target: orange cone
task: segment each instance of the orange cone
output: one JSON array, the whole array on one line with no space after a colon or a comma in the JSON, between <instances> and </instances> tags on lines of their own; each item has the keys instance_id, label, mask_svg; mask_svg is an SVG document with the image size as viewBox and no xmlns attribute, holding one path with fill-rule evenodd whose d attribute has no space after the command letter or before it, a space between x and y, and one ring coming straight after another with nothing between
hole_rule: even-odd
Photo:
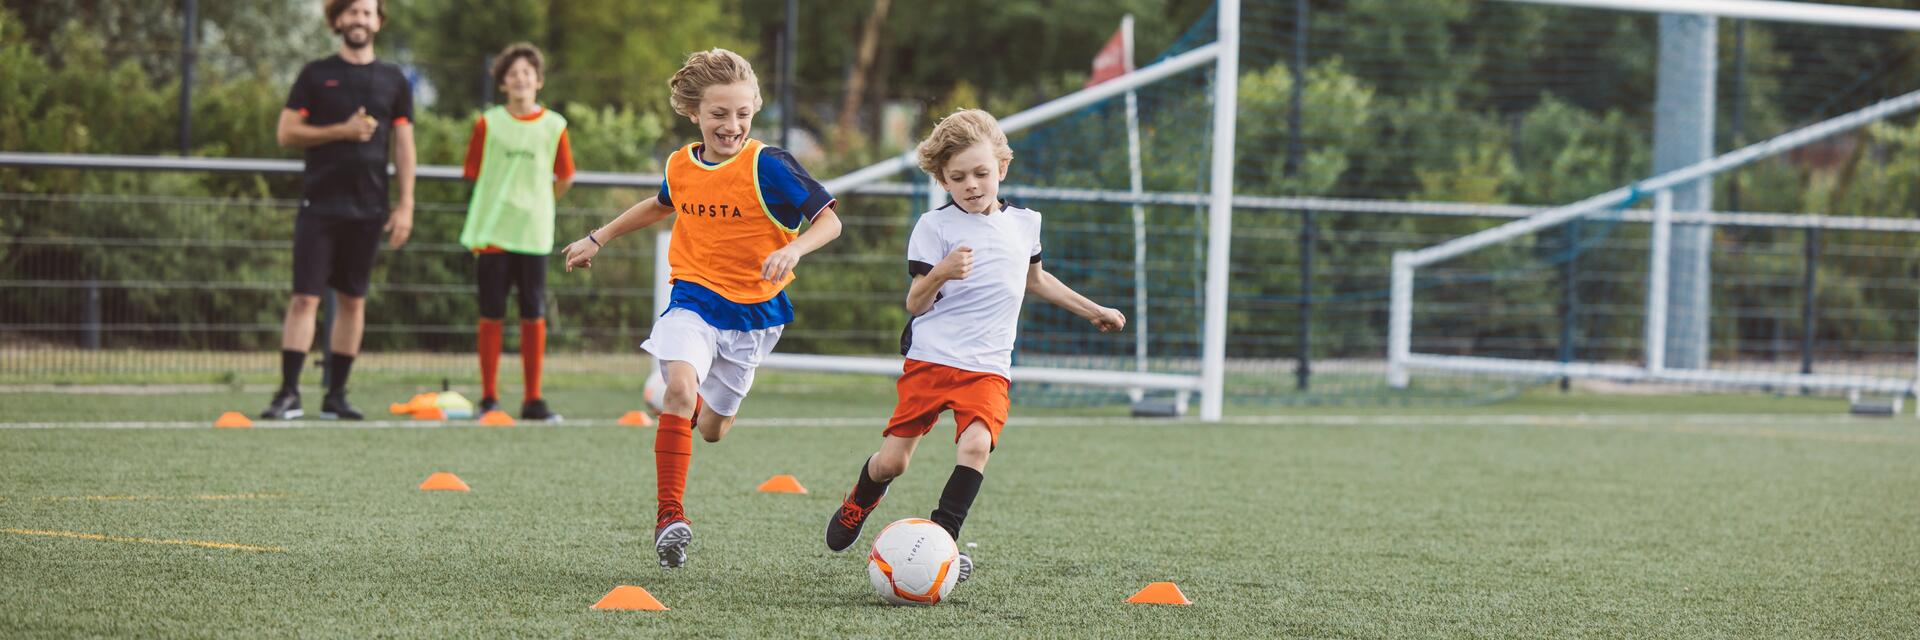
<instances>
[{"instance_id":1,"label":"orange cone","mask_svg":"<svg viewBox=\"0 0 1920 640\"><path fill-rule=\"evenodd\" d=\"M419 485L419 489L425 491L453 491L466 492L470 491L469 486L454 474L447 472L437 472L430 475L424 482Z\"/></svg>"},{"instance_id":2,"label":"orange cone","mask_svg":"<svg viewBox=\"0 0 1920 640\"><path fill-rule=\"evenodd\" d=\"M1173 582L1155 582L1148 585L1127 599L1127 603L1147 604L1192 605L1191 601L1187 599L1178 587Z\"/></svg>"},{"instance_id":3,"label":"orange cone","mask_svg":"<svg viewBox=\"0 0 1920 640\"><path fill-rule=\"evenodd\" d=\"M412 419L426 421L443 421L447 420L447 416L444 410L438 407L428 407L430 408L418 409L412 412Z\"/></svg>"},{"instance_id":4,"label":"orange cone","mask_svg":"<svg viewBox=\"0 0 1920 640\"><path fill-rule=\"evenodd\" d=\"M640 427L651 426L653 421L645 412L634 410L626 413L618 420L618 424L625 426L633 426Z\"/></svg>"},{"instance_id":5,"label":"orange cone","mask_svg":"<svg viewBox=\"0 0 1920 640\"><path fill-rule=\"evenodd\" d=\"M502 427L513 426L515 423L514 419L504 412L499 410L494 410L486 413L478 421L480 425L487 426L498 426Z\"/></svg>"},{"instance_id":6,"label":"orange cone","mask_svg":"<svg viewBox=\"0 0 1920 640\"><path fill-rule=\"evenodd\" d=\"M590 608L594 610L624 610L665 611L670 610L641 586L622 585L612 590Z\"/></svg>"},{"instance_id":7,"label":"orange cone","mask_svg":"<svg viewBox=\"0 0 1920 640\"><path fill-rule=\"evenodd\" d=\"M804 494L808 491L800 484L794 476L782 474L773 477L759 485L758 491L770 493L783 493Z\"/></svg>"},{"instance_id":8,"label":"orange cone","mask_svg":"<svg viewBox=\"0 0 1920 640\"><path fill-rule=\"evenodd\" d=\"M391 414L411 414L418 410L436 406L436 395L432 393L421 393L414 396L405 403L391 403L389 409Z\"/></svg>"},{"instance_id":9,"label":"orange cone","mask_svg":"<svg viewBox=\"0 0 1920 640\"><path fill-rule=\"evenodd\" d=\"M233 411L228 411L219 416L214 424L215 428L248 428L253 426L252 421L242 413Z\"/></svg>"}]
</instances>

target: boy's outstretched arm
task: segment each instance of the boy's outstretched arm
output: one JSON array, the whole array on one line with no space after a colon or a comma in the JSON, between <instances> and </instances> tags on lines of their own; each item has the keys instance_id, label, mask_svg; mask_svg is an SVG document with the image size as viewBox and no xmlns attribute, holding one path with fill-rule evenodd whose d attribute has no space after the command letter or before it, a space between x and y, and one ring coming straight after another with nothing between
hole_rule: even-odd
<instances>
[{"instance_id":1,"label":"boy's outstretched arm","mask_svg":"<svg viewBox=\"0 0 1920 640\"><path fill-rule=\"evenodd\" d=\"M827 244L839 236L843 227L832 207L828 207L821 210L812 220L809 228L786 246L769 254L763 264L763 278L771 282L778 282L791 272L801 258Z\"/></svg>"},{"instance_id":2,"label":"boy's outstretched arm","mask_svg":"<svg viewBox=\"0 0 1920 640\"><path fill-rule=\"evenodd\" d=\"M1117 332L1124 328L1127 319L1119 310L1101 306L1078 293L1044 270L1041 263L1035 262L1030 265L1027 280L1027 290L1047 301L1086 319L1102 332Z\"/></svg>"},{"instance_id":3,"label":"boy's outstretched arm","mask_svg":"<svg viewBox=\"0 0 1920 640\"><path fill-rule=\"evenodd\" d=\"M650 226L673 214L675 209L659 204L657 197L651 197L628 209L606 225L590 233L590 237L578 239L564 248L566 269L570 271L577 267L590 268L592 258L604 244L630 232Z\"/></svg>"}]
</instances>

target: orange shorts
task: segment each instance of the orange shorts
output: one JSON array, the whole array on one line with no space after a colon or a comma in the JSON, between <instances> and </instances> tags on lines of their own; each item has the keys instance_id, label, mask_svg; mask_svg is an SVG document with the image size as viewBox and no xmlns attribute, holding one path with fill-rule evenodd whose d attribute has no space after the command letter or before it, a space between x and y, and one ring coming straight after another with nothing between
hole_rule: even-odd
<instances>
[{"instance_id":1,"label":"orange shorts","mask_svg":"<svg viewBox=\"0 0 1920 640\"><path fill-rule=\"evenodd\" d=\"M952 409L955 419L957 441L961 432L976 420L985 424L995 447L1009 411L1008 379L998 374L969 371L949 366L906 359L903 374L897 383L898 399L895 412L884 432L888 436L915 438L928 434L943 411Z\"/></svg>"}]
</instances>

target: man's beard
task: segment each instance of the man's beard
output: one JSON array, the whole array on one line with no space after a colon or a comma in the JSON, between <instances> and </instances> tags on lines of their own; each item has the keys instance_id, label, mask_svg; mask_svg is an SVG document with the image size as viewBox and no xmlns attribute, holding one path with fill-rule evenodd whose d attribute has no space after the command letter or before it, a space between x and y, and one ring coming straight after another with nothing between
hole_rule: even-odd
<instances>
[{"instance_id":1,"label":"man's beard","mask_svg":"<svg viewBox=\"0 0 1920 640\"><path fill-rule=\"evenodd\" d=\"M350 27L340 31L344 44L348 47L354 49L363 49L370 46L373 38L370 30L363 27ZM360 34L360 37L356 40L355 34Z\"/></svg>"}]
</instances>

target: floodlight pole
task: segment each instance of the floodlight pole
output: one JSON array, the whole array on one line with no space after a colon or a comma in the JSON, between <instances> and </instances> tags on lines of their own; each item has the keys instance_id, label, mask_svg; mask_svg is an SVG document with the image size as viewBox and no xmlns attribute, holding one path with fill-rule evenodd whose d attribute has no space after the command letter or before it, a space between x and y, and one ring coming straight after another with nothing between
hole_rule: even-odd
<instances>
[{"instance_id":1,"label":"floodlight pole","mask_svg":"<svg viewBox=\"0 0 1920 640\"><path fill-rule=\"evenodd\" d=\"M1237 94L1240 0L1220 0L1218 8L1218 50L1214 87L1210 198L1208 221L1208 245L1202 363L1201 419L1216 422L1222 418L1224 399L1224 357L1226 341L1233 185L1235 126Z\"/></svg>"}]
</instances>

